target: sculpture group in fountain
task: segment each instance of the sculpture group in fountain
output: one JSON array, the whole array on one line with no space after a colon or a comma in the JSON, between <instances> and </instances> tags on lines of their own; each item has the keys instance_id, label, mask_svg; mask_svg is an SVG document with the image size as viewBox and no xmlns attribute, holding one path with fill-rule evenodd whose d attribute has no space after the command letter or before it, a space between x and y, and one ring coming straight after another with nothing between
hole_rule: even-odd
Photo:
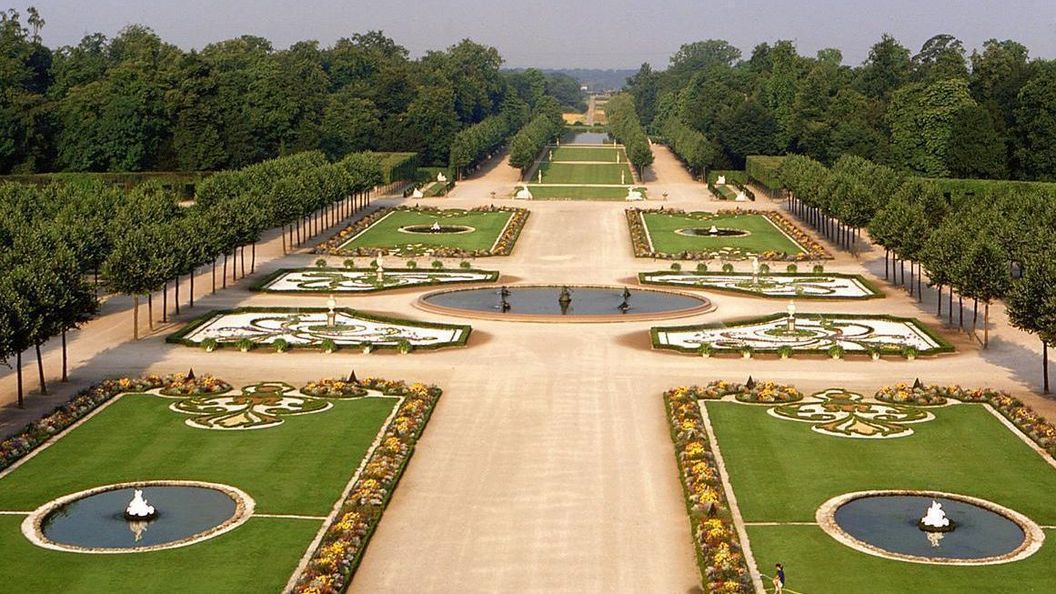
<instances>
[{"instance_id":1,"label":"sculpture group in fountain","mask_svg":"<svg viewBox=\"0 0 1056 594\"><path fill-rule=\"evenodd\" d=\"M929 532L947 532L953 530L954 525L948 517L939 502L933 500L924 517L920 520L918 525L920 529Z\"/></svg>"},{"instance_id":2,"label":"sculpture group in fountain","mask_svg":"<svg viewBox=\"0 0 1056 594\"><path fill-rule=\"evenodd\" d=\"M131 521L136 520L148 520L153 519L156 515L156 511L154 507L149 505L143 497L143 492L139 489L135 489L133 498L127 507L124 514L126 519Z\"/></svg>"}]
</instances>

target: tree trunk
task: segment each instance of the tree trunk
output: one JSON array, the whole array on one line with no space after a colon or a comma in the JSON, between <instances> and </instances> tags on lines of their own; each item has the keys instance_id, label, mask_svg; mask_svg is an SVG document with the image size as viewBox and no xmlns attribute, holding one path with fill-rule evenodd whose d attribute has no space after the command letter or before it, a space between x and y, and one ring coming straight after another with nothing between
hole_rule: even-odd
<instances>
[{"instance_id":1,"label":"tree trunk","mask_svg":"<svg viewBox=\"0 0 1056 594\"><path fill-rule=\"evenodd\" d=\"M180 314L180 278L178 274L175 279L174 292L174 304L175 314L178 315ZM193 271L192 274L193 277Z\"/></svg>"},{"instance_id":2,"label":"tree trunk","mask_svg":"<svg viewBox=\"0 0 1056 594\"><path fill-rule=\"evenodd\" d=\"M241 270L242 278L245 278L246 274L246 269L245 246L240 246L241 260Z\"/></svg>"},{"instance_id":3,"label":"tree trunk","mask_svg":"<svg viewBox=\"0 0 1056 594\"><path fill-rule=\"evenodd\" d=\"M227 289L227 273L228 255L225 251L223 264L222 269L222 288Z\"/></svg>"},{"instance_id":4,"label":"tree trunk","mask_svg":"<svg viewBox=\"0 0 1056 594\"><path fill-rule=\"evenodd\" d=\"M964 329L964 314L963 295L958 294L958 298L959 314L958 318L959 320L959 329L963 331Z\"/></svg>"},{"instance_id":5,"label":"tree trunk","mask_svg":"<svg viewBox=\"0 0 1056 594\"><path fill-rule=\"evenodd\" d=\"M24 388L23 381L22 358L22 354L20 350L16 355L16 365L17 387L17 405L20 409L24 407Z\"/></svg>"},{"instance_id":6,"label":"tree trunk","mask_svg":"<svg viewBox=\"0 0 1056 594\"><path fill-rule=\"evenodd\" d=\"M885 280L889 280L889 260L890 250L885 248Z\"/></svg>"},{"instance_id":7,"label":"tree trunk","mask_svg":"<svg viewBox=\"0 0 1056 594\"><path fill-rule=\"evenodd\" d=\"M922 268L918 262L917 269L917 290L918 302L923 302L922 285Z\"/></svg>"},{"instance_id":8,"label":"tree trunk","mask_svg":"<svg viewBox=\"0 0 1056 594\"><path fill-rule=\"evenodd\" d=\"M167 314L168 292L168 285L167 280L163 285L163 289L162 294L163 298L162 309L162 322L165 323L167 322Z\"/></svg>"},{"instance_id":9,"label":"tree trunk","mask_svg":"<svg viewBox=\"0 0 1056 594\"><path fill-rule=\"evenodd\" d=\"M1043 355L1042 359L1043 365L1043 391L1046 395L1050 392L1048 363L1048 344L1043 340Z\"/></svg>"},{"instance_id":10,"label":"tree trunk","mask_svg":"<svg viewBox=\"0 0 1056 594\"><path fill-rule=\"evenodd\" d=\"M212 293L215 294L217 289L216 282L216 274L215 276L216 268L216 259L214 256L211 266Z\"/></svg>"},{"instance_id":11,"label":"tree trunk","mask_svg":"<svg viewBox=\"0 0 1056 594\"><path fill-rule=\"evenodd\" d=\"M989 322L989 313L990 303L985 301L984 306L984 334L983 347L985 350L988 346Z\"/></svg>"},{"instance_id":12,"label":"tree trunk","mask_svg":"<svg viewBox=\"0 0 1056 594\"><path fill-rule=\"evenodd\" d=\"M937 315L941 320L942 310L942 297L943 285L937 285L936 287L938 291L937 304Z\"/></svg>"},{"instance_id":13,"label":"tree trunk","mask_svg":"<svg viewBox=\"0 0 1056 594\"><path fill-rule=\"evenodd\" d=\"M64 328L61 333L62 359L62 369L61 382L64 383L68 382L67 348L67 330Z\"/></svg>"},{"instance_id":14,"label":"tree trunk","mask_svg":"<svg viewBox=\"0 0 1056 594\"><path fill-rule=\"evenodd\" d=\"M257 244L255 241L251 247L251 263L250 272L253 273L255 272L256 246Z\"/></svg>"},{"instance_id":15,"label":"tree trunk","mask_svg":"<svg viewBox=\"0 0 1056 594\"><path fill-rule=\"evenodd\" d=\"M189 284L189 292L190 290L189 299L189 307L193 309L194 305L194 301L195 293L194 285L196 270L192 268Z\"/></svg>"},{"instance_id":16,"label":"tree trunk","mask_svg":"<svg viewBox=\"0 0 1056 594\"><path fill-rule=\"evenodd\" d=\"M152 293L148 293L148 326L153 333L154 329L154 320L152 310Z\"/></svg>"},{"instance_id":17,"label":"tree trunk","mask_svg":"<svg viewBox=\"0 0 1056 594\"><path fill-rule=\"evenodd\" d=\"M286 236L286 227L287 226L283 225L280 231L280 235L282 242L283 255L287 255Z\"/></svg>"},{"instance_id":18,"label":"tree trunk","mask_svg":"<svg viewBox=\"0 0 1056 594\"><path fill-rule=\"evenodd\" d=\"M138 340L139 336L139 319L138 315L139 309L139 295L133 295L133 316L134 340Z\"/></svg>"},{"instance_id":19,"label":"tree trunk","mask_svg":"<svg viewBox=\"0 0 1056 594\"><path fill-rule=\"evenodd\" d=\"M948 299L948 308L949 324L952 328L953 318L953 294L954 290L952 284L950 287Z\"/></svg>"},{"instance_id":20,"label":"tree trunk","mask_svg":"<svg viewBox=\"0 0 1056 594\"><path fill-rule=\"evenodd\" d=\"M36 359L37 363L39 384L39 393L42 395L48 395L47 388L45 381L44 370L41 354L40 343L36 343L35 346Z\"/></svg>"},{"instance_id":21,"label":"tree trunk","mask_svg":"<svg viewBox=\"0 0 1056 594\"><path fill-rule=\"evenodd\" d=\"M973 336L977 331L978 308L978 299L973 297L973 308L972 331Z\"/></svg>"}]
</instances>

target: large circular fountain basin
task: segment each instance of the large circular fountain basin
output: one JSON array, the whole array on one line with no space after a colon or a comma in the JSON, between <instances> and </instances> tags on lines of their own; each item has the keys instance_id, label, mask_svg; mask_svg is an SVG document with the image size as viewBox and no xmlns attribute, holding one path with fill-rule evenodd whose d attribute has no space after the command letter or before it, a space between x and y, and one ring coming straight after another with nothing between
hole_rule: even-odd
<instances>
[{"instance_id":1,"label":"large circular fountain basin","mask_svg":"<svg viewBox=\"0 0 1056 594\"><path fill-rule=\"evenodd\" d=\"M625 287L583 286L570 286L571 300L563 305L561 301L562 286L518 286L508 286L509 295L505 298L510 307L504 311L502 305L501 288L491 287L446 290L429 293L419 298L418 307L436 313L465 317L512 321L609 322L661 319L689 316L710 311L714 308L709 299L689 294L648 289L628 289L627 307L625 312L620 307L624 300Z\"/></svg>"},{"instance_id":2,"label":"large circular fountain basin","mask_svg":"<svg viewBox=\"0 0 1056 594\"><path fill-rule=\"evenodd\" d=\"M985 500L954 494L920 491L880 491L847 494L828 501L819 508L817 520L822 529L844 544L869 554L886 558L919 563L966 565L996 564L1020 560L1036 552L1045 538L1040 527L1022 514ZM955 528L944 533L926 532L920 528L919 521L933 501L937 501Z\"/></svg>"},{"instance_id":3,"label":"large circular fountain basin","mask_svg":"<svg viewBox=\"0 0 1056 594\"><path fill-rule=\"evenodd\" d=\"M253 500L243 492L225 485L180 481L149 481L104 486L77 493L49 502L28 516L22 527L23 533L34 543L47 548L69 551L93 553L120 553L150 551L193 544L233 529L248 519L254 508ZM142 489L144 498L156 509L155 518L143 521L127 520L124 511L133 497L134 489Z\"/></svg>"}]
</instances>

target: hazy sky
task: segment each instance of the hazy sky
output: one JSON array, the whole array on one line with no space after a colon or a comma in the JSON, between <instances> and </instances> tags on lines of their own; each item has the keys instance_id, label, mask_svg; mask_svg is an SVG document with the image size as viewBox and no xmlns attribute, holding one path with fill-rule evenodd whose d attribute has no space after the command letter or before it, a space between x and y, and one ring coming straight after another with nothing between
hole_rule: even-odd
<instances>
[{"instance_id":1,"label":"hazy sky","mask_svg":"<svg viewBox=\"0 0 1056 594\"><path fill-rule=\"evenodd\" d=\"M611 68L634 68L647 61L661 68L682 43L711 38L725 39L749 55L755 43L780 39L794 39L801 54L812 54L821 47L841 48L846 63L859 64L883 32L889 32L914 52L935 33L950 33L961 39L970 50L989 38L1014 39L1028 46L1033 57L1056 58L1056 0L957 1L953 0L814 0L799 1L757 0L584 0L569 2L526 0L419 0L414 2L378 0L222 0L14 0L19 10L33 3L46 21L43 37L49 46L75 44L85 33L102 32L110 37L127 24L138 23L151 27L167 41L185 48L198 48L215 41L248 34L266 37L281 49L298 40L315 39L326 45L351 33L380 29L417 55L429 49L440 49L466 37L498 48L508 66Z\"/></svg>"}]
</instances>

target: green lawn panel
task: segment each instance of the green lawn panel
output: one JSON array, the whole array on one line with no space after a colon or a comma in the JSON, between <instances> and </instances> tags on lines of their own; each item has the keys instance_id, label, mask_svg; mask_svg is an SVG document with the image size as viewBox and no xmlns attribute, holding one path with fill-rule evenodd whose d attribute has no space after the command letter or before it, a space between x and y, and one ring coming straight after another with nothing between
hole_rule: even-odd
<instances>
[{"instance_id":1,"label":"green lawn panel","mask_svg":"<svg viewBox=\"0 0 1056 594\"><path fill-rule=\"evenodd\" d=\"M765 216L754 214L728 215L677 215L655 212L647 212L642 215L651 237L655 251L662 253L679 253L685 251L716 251L726 247L743 249L756 253L761 253L769 251L796 254L804 253L803 249L776 227ZM709 228L713 225L720 228L729 228L748 231L750 235L739 237L723 237L689 236L677 234L677 230L685 228Z\"/></svg>"},{"instance_id":2,"label":"green lawn panel","mask_svg":"<svg viewBox=\"0 0 1056 594\"><path fill-rule=\"evenodd\" d=\"M389 215L378 221L357 237L343 244L339 249L372 248L394 248L415 244L426 246L459 248L465 250L490 250L511 218L512 212L468 212L458 211L458 214L441 214L401 210L395 210ZM444 225L465 225L475 228L474 232L462 234L409 234L398 231L402 227L413 225L431 225L435 220Z\"/></svg>"},{"instance_id":3,"label":"green lawn panel","mask_svg":"<svg viewBox=\"0 0 1056 594\"><path fill-rule=\"evenodd\" d=\"M635 182L628 165L624 163L593 163L589 164L544 162L539 166L543 174L542 183L551 184L619 184L631 185ZM538 183L538 178L531 180Z\"/></svg>"},{"instance_id":4,"label":"green lawn panel","mask_svg":"<svg viewBox=\"0 0 1056 594\"><path fill-rule=\"evenodd\" d=\"M561 147L553 148L547 156L549 160L557 162L564 161L597 162L612 163L616 163L618 154L621 162L625 162L626 159L622 149L618 148L586 147L575 147L563 146Z\"/></svg>"}]
</instances>

